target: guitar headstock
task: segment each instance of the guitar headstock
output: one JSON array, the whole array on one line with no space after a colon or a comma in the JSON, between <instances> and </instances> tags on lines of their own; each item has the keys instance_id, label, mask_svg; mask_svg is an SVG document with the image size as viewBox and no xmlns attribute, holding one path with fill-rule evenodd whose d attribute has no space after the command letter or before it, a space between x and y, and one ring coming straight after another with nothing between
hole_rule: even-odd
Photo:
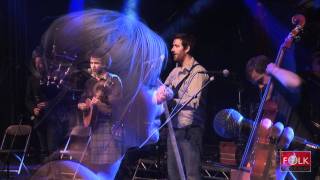
<instances>
[{"instance_id":1,"label":"guitar headstock","mask_svg":"<svg viewBox=\"0 0 320 180\"><path fill-rule=\"evenodd\" d=\"M62 54L64 55L54 54L54 59L49 62L46 74L46 78L45 76L40 82L41 87L42 86L46 86L46 87L58 89L62 88L74 70L73 66L73 62L76 60L77 56L72 57Z\"/></svg>"},{"instance_id":2,"label":"guitar headstock","mask_svg":"<svg viewBox=\"0 0 320 180\"><path fill-rule=\"evenodd\" d=\"M61 88L64 82L65 78L69 75L71 67L71 65L67 66L62 66L62 64L58 64L58 67L51 66L49 69L47 76L45 85L48 86L54 86L59 89L60 88Z\"/></svg>"}]
</instances>

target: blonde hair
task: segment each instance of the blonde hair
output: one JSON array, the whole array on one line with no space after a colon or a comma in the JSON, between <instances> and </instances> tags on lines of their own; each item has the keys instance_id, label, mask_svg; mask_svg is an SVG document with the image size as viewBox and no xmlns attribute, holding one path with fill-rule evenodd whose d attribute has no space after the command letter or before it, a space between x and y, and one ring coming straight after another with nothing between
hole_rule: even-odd
<instances>
[{"instance_id":1,"label":"blonde hair","mask_svg":"<svg viewBox=\"0 0 320 180\"><path fill-rule=\"evenodd\" d=\"M123 99L126 104L130 104L134 99L143 84L148 85L156 82L160 75L162 67L166 60L168 54L166 45L162 38L141 22L114 11L97 9L88 10L72 13L61 17L55 20L43 36L42 42L45 52L45 57L47 61L52 61L53 57L52 52L55 51L55 53L65 52L72 55L77 54L77 59L72 63L76 66L87 59L89 53L96 49L109 55L112 62L108 68L108 71L119 76L122 81L123 89Z\"/></svg>"}]
</instances>

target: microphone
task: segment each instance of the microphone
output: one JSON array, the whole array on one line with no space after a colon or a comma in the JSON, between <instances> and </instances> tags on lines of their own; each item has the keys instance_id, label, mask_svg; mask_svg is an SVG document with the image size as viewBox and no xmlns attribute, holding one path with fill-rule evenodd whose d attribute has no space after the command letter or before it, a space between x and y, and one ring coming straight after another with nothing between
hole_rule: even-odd
<instances>
[{"instance_id":1,"label":"microphone","mask_svg":"<svg viewBox=\"0 0 320 180\"><path fill-rule=\"evenodd\" d=\"M245 134L246 132L252 128L253 122L252 120L244 118L239 112L233 109L223 109L217 113L213 121L213 127L216 133L220 136L226 138L237 138L241 135ZM316 144L305 139L297 136L294 136L293 141L291 141L301 145L302 145L306 148L312 150L320 150L320 145Z\"/></svg>"},{"instance_id":2,"label":"microphone","mask_svg":"<svg viewBox=\"0 0 320 180\"><path fill-rule=\"evenodd\" d=\"M213 127L215 131L219 136L230 139L231 138L239 137L241 134L245 134L245 131L250 130L252 126L252 121L243 117L239 112L233 109L223 109L217 113L213 121Z\"/></svg>"},{"instance_id":3,"label":"microphone","mask_svg":"<svg viewBox=\"0 0 320 180\"><path fill-rule=\"evenodd\" d=\"M227 69L225 69L221 71L201 71L197 73L203 74L207 74L212 76L215 75L222 75L224 77L228 77L230 75L230 71Z\"/></svg>"}]
</instances>

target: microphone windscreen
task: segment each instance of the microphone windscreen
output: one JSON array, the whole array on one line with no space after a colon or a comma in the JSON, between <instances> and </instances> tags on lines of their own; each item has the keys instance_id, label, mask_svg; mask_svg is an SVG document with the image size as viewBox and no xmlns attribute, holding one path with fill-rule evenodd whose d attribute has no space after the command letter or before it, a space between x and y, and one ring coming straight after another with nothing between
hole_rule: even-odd
<instances>
[{"instance_id":1,"label":"microphone windscreen","mask_svg":"<svg viewBox=\"0 0 320 180\"><path fill-rule=\"evenodd\" d=\"M87 71L90 75L92 72L91 68L88 68Z\"/></svg>"},{"instance_id":2,"label":"microphone windscreen","mask_svg":"<svg viewBox=\"0 0 320 180\"><path fill-rule=\"evenodd\" d=\"M222 72L222 73L224 77L228 77L230 73L231 72L227 69L224 69Z\"/></svg>"},{"instance_id":3,"label":"microphone windscreen","mask_svg":"<svg viewBox=\"0 0 320 180\"><path fill-rule=\"evenodd\" d=\"M243 119L243 117L240 113L233 109L223 109L216 114L213 124L215 132L220 136L221 136L225 138L232 138L237 137L239 136L240 124Z\"/></svg>"},{"instance_id":4,"label":"microphone windscreen","mask_svg":"<svg viewBox=\"0 0 320 180\"><path fill-rule=\"evenodd\" d=\"M162 53L160 56L161 61L164 61L165 57L164 53L163 55Z\"/></svg>"}]
</instances>

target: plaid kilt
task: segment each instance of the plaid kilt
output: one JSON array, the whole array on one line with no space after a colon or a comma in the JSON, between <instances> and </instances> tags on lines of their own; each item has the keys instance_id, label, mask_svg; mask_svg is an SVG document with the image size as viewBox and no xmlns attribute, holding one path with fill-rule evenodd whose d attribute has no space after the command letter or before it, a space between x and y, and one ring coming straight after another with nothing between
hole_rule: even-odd
<instances>
[{"instance_id":1,"label":"plaid kilt","mask_svg":"<svg viewBox=\"0 0 320 180\"><path fill-rule=\"evenodd\" d=\"M112 124L109 122L99 122L95 124L95 125L92 129L92 137L91 141L89 145L89 159L90 163L95 164L108 164L113 163L120 158L121 154L121 147L119 141L115 140L112 134Z\"/></svg>"}]
</instances>

